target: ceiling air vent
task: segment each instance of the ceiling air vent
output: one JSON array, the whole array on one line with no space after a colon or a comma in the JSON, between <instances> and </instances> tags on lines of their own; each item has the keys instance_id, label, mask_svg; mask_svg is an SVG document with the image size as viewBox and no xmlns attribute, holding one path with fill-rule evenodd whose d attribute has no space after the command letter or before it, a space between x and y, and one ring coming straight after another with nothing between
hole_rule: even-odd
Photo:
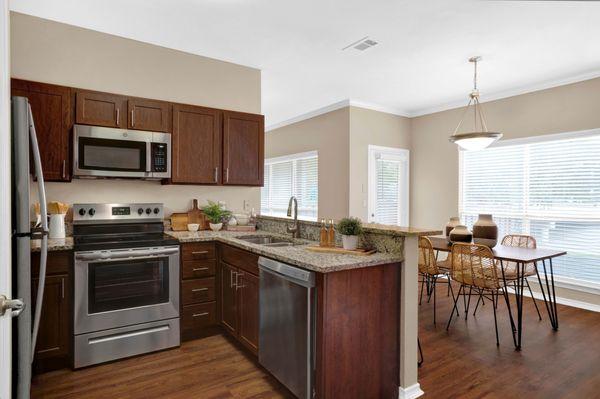
<instances>
[{"instance_id":1,"label":"ceiling air vent","mask_svg":"<svg viewBox=\"0 0 600 399\"><path fill-rule=\"evenodd\" d=\"M350 48L353 48L360 51L363 51L374 46L378 44L379 43L375 41L366 36L342 48L342 50L346 50Z\"/></svg>"}]
</instances>

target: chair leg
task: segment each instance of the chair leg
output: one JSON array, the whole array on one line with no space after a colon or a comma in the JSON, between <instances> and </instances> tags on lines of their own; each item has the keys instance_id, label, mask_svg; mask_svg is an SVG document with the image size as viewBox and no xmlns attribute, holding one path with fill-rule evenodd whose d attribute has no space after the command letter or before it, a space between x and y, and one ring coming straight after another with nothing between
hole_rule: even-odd
<instances>
[{"instance_id":1,"label":"chair leg","mask_svg":"<svg viewBox=\"0 0 600 399\"><path fill-rule=\"evenodd\" d=\"M449 287L452 297L453 302L455 299L455 297L452 286L453 285L449 284ZM458 318L459 316L459 314L458 307L456 307L456 314ZM457 301L458 297L458 295L456 298Z\"/></svg>"},{"instance_id":2,"label":"chair leg","mask_svg":"<svg viewBox=\"0 0 600 399\"><path fill-rule=\"evenodd\" d=\"M457 303L460 297L461 291L464 291L464 287L461 283L461 285L457 294L456 298L454 299L454 303L453 308L451 312L451 314L447 324L446 329L448 332L449 327L455 311L457 307Z\"/></svg>"},{"instance_id":3,"label":"chair leg","mask_svg":"<svg viewBox=\"0 0 600 399\"><path fill-rule=\"evenodd\" d=\"M469 297L467 303L467 305L465 311L465 320L467 320L469 310L470 306L471 297L472 293L472 287L470 287L469 290Z\"/></svg>"},{"instance_id":4,"label":"chair leg","mask_svg":"<svg viewBox=\"0 0 600 399\"><path fill-rule=\"evenodd\" d=\"M477 300L476 306L473 313L473 316L475 316L480 302L481 302L483 306L484 304L483 290L482 289L479 293L478 302Z\"/></svg>"},{"instance_id":5,"label":"chair leg","mask_svg":"<svg viewBox=\"0 0 600 399\"><path fill-rule=\"evenodd\" d=\"M497 321L496 308L497 308L496 303L496 302L494 299L494 291L491 291L492 299L493 310L495 326L496 342L497 346L499 346L499 337ZM497 291L496 293L496 297L498 295Z\"/></svg>"},{"instance_id":6,"label":"chair leg","mask_svg":"<svg viewBox=\"0 0 600 399\"><path fill-rule=\"evenodd\" d=\"M451 295L450 294L451 289L452 289L451 285L451 281L449 280L451 280L449 275L447 275L447 281L448 285L447 292L447 296Z\"/></svg>"},{"instance_id":7,"label":"chair leg","mask_svg":"<svg viewBox=\"0 0 600 399\"><path fill-rule=\"evenodd\" d=\"M436 323L436 288L437 278L435 275L432 279L433 291L433 300L434 298L433 305L433 320L434 326Z\"/></svg>"},{"instance_id":8,"label":"chair leg","mask_svg":"<svg viewBox=\"0 0 600 399\"><path fill-rule=\"evenodd\" d=\"M530 286L529 282L526 277L525 280L526 283L528 288L535 307L540 321L542 320L541 314L537 304L537 302L534 296L533 295L532 290Z\"/></svg>"},{"instance_id":9,"label":"chair leg","mask_svg":"<svg viewBox=\"0 0 600 399\"><path fill-rule=\"evenodd\" d=\"M432 288L433 286L433 277L429 277L428 282L428 292L427 290L428 298L427 303L431 303L430 302L433 292Z\"/></svg>"},{"instance_id":10,"label":"chair leg","mask_svg":"<svg viewBox=\"0 0 600 399\"><path fill-rule=\"evenodd\" d=\"M424 288L425 280L426 277L423 275L422 274L421 287L419 298L419 305L421 305L422 301L423 292Z\"/></svg>"}]
</instances>

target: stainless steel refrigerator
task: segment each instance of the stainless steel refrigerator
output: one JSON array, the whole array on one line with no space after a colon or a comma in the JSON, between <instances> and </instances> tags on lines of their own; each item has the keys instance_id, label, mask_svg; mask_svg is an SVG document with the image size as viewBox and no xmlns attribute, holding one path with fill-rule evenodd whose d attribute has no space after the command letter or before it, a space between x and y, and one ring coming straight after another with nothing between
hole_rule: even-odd
<instances>
[{"instance_id":1,"label":"stainless steel refrigerator","mask_svg":"<svg viewBox=\"0 0 600 399\"><path fill-rule=\"evenodd\" d=\"M16 372L16 398L21 399L29 398L32 372L32 363L41 313L46 271L47 249L47 217L45 191L38 143L30 105L26 97L12 97L12 232L13 236L12 259L13 272L16 295L24 304L22 311L17 313L16 326L17 333L14 337L16 353L13 357L15 363L13 368ZM30 241L33 235L39 235L42 241L41 245L39 281L34 315L31 291L31 256ZM34 172L37 180L40 209L41 229L32 229L30 218L30 156L33 157Z\"/></svg>"}]
</instances>

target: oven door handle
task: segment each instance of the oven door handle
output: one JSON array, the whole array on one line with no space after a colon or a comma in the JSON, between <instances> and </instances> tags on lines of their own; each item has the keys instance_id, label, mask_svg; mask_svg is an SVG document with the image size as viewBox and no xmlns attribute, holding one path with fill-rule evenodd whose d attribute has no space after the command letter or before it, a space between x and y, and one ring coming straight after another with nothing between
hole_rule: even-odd
<instances>
[{"instance_id":1,"label":"oven door handle","mask_svg":"<svg viewBox=\"0 0 600 399\"><path fill-rule=\"evenodd\" d=\"M113 252L109 251L83 254L76 254L75 257L78 260L90 261L122 259L138 259L168 255L176 254L179 252L179 248L166 248L168 249L146 250L136 250Z\"/></svg>"}]
</instances>

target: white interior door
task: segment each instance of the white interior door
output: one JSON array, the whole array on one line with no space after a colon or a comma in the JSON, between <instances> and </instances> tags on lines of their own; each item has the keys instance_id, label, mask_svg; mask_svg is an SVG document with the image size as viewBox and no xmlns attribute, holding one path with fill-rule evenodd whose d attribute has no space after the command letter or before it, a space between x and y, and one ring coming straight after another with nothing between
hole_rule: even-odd
<instances>
[{"instance_id":1,"label":"white interior door","mask_svg":"<svg viewBox=\"0 0 600 399\"><path fill-rule=\"evenodd\" d=\"M370 145L368 149L368 186L368 207L369 211L368 222L377 223L404 226L409 226L409 150L403 149Z\"/></svg>"},{"instance_id":2,"label":"white interior door","mask_svg":"<svg viewBox=\"0 0 600 399\"><path fill-rule=\"evenodd\" d=\"M11 276L11 239L10 235L11 223L11 211L10 207L11 193L11 150L10 139L11 135L10 128L10 82L9 59L9 19L8 0L0 0L0 294L10 298L12 293L11 288L12 281ZM11 397L11 327L12 323L10 310L0 317L0 398L7 399Z\"/></svg>"}]
</instances>

